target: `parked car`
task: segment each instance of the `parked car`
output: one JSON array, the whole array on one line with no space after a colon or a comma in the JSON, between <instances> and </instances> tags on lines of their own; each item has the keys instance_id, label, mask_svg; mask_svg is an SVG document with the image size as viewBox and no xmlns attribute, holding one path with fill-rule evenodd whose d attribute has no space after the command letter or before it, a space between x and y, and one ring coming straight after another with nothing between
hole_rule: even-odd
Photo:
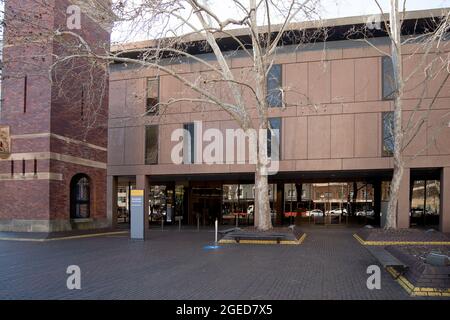
<instances>
[{"instance_id":1,"label":"parked car","mask_svg":"<svg viewBox=\"0 0 450 320\"><path fill-rule=\"evenodd\" d=\"M355 213L356 216L362 216L371 217L375 215L375 214L374 210L362 210Z\"/></svg>"},{"instance_id":2,"label":"parked car","mask_svg":"<svg viewBox=\"0 0 450 320\"><path fill-rule=\"evenodd\" d=\"M422 217L422 215L435 215L439 213L435 212L432 212L426 209L425 210L421 208L411 208L410 213L410 217L411 217L415 218Z\"/></svg>"},{"instance_id":3,"label":"parked car","mask_svg":"<svg viewBox=\"0 0 450 320\"><path fill-rule=\"evenodd\" d=\"M325 212L328 214L326 215L335 216L345 215L347 214L347 210L345 208L341 209L337 208L339 209L335 209Z\"/></svg>"},{"instance_id":4,"label":"parked car","mask_svg":"<svg viewBox=\"0 0 450 320\"><path fill-rule=\"evenodd\" d=\"M316 217L323 217L324 215L322 210L318 209L313 209L315 210L307 211L307 216Z\"/></svg>"}]
</instances>

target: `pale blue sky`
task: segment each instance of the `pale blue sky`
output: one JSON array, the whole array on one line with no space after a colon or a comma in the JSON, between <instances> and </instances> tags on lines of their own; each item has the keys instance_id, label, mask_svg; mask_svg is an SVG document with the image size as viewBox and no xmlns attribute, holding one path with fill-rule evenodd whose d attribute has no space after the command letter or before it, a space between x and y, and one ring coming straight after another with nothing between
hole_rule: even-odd
<instances>
[{"instance_id":1,"label":"pale blue sky","mask_svg":"<svg viewBox=\"0 0 450 320\"><path fill-rule=\"evenodd\" d=\"M378 13L380 12L374 0L323 0L324 11L322 13L324 18L329 18L364 15ZM406 0L406 10L418 10L434 8L450 7L450 0ZM389 5L389 0L380 0L379 2L382 6L383 10L387 10ZM398 2L403 3L403 0Z\"/></svg>"},{"instance_id":2,"label":"pale blue sky","mask_svg":"<svg viewBox=\"0 0 450 320\"><path fill-rule=\"evenodd\" d=\"M321 0L321 7L318 12L322 19L329 19L333 18L354 16L376 14L381 13L374 0ZM158 27L153 24L151 31L141 25L131 24L123 24L115 27L112 36L112 42L129 42L149 39L159 37L157 30ZM450 0L406 0L406 7L407 11L450 7ZM210 5L221 19L225 19L230 17L235 18L238 16L235 6L231 0L209 0ZM384 11L388 11L389 5L389 0L378 0ZM196 23L195 18L191 18L189 22ZM135 0L138 4L141 0ZM277 23L276 19L271 22ZM399 1L402 5L404 1Z\"/></svg>"}]
</instances>

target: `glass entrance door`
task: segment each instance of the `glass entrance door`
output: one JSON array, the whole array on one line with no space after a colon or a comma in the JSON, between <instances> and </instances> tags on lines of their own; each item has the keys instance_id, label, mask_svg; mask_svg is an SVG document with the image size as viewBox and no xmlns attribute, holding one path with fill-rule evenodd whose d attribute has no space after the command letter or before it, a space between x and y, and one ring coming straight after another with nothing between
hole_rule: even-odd
<instances>
[{"instance_id":1,"label":"glass entrance door","mask_svg":"<svg viewBox=\"0 0 450 320\"><path fill-rule=\"evenodd\" d=\"M411 198L410 221L410 226L413 227L417 226L422 227L429 227L438 228L439 224L440 204L440 180L414 180L411 187Z\"/></svg>"}]
</instances>

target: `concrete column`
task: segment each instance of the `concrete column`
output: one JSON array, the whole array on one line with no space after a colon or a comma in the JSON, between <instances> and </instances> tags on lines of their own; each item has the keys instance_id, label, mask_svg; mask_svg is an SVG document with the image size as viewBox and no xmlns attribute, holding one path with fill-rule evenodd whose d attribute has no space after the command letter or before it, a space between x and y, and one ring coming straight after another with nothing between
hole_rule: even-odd
<instances>
[{"instance_id":1,"label":"concrete column","mask_svg":"<svg viewBox=\"0 0 450 320\"><path fill-rule=\"evenodd\" d=\"M145 229L145 238L147 238L149 229L149 225L148 221L149 217L149 193L150 191L149 180L146 175L136 175L136 189L140 190L144 190L144 215L146 220Z\"/></svg>"},{"instance_id":2,"label":"concrete column","mask_svg":"<svg viewBox=\"0 0 450 320\"><path fill-rule=\"evenodd\" d=\"M440 231L445 232L450 232L450 167L444 167L441 172L440 189Z\"/></svg>"},{"instance_id":3,"label":"concrete column","mask_svg":"<svg viewBox=\"0 0 450 320\"><path fill-rule=\"evenodd\" d=\"M410 168L405 168L399 192L399 195L397 211L397 228L409 228L410 224L410 219L409 215L410 209Z\"/></svg>"},{"instance_id":4,"label":"concrete column","mask_svg":"<svg viewBox=\"0 0 450 320\"><path fill-rule=\"evenodd\" d=\"M117 208L117 200L118 202L117 195L117 187L118 179L117 177L108 175L107 178L107 219L110 227L115 228L117 224L117 213L118 215Z\"/></svg>"}]
</instances>

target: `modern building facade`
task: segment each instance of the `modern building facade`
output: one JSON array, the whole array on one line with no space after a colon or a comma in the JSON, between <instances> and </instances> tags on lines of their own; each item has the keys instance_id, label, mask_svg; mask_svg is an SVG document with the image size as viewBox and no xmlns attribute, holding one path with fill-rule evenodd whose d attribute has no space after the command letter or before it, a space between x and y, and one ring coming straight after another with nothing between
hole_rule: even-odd
<instances>
[{"instance_id":1,"label":"modern building facade","mask_svg":"<svg viewBox=\"0 0 450 320\"><path fill-rule=\"evenodd\" d=\"M110 67L109 82L107 68L93 68L83 60L54 66L55 59L70 54L71 43L49 39L48 32L66 28L67 7L80 1L61 0L46 4L32 0L8 0L5 5L6 25L2 73L2 100L0 112L0 231L58 231L88 228L102 228L129 222L130 189L143 189L148 206L144 207L151 223L173 223L179 219L187 225L210 225L217 217L221 224L248 225L253 223L254 197L254 164L249 163L248 149L244 159L238 159L234 148L233 164L222 163L206 164L197 154L211 143L203 134L210 128L227 138L227 130L238 129L236 122L220 108L188 101L174 103L162 108L171 99L200 97L174 77L152 69L116 63ZM267 85L270 93L283 87L286 105L280 102L278 93L271 95L269 112L271 127L280 131L272 138L280 142L276 150L280 159L278 172L269 177L271 214L274 224L361 224L382 225L389 194L389 182L392 176L392 136L387 128L392 118L392 67L383 52L389 52L389 40L375 31L370 38L370 45L360 39L349 39L348 31L367 22L366 16L325 21L323 25L329 29L328 38L309 43L285 43L279 50ZM398 224L400 228L431 227L450 232L450 116L450 81L441 73L424 84L420 74L408 82L404 102L404 120L406 125L410 115L427 114L426 121L405 149L406 166L398 207ZM83 10L80 33L90 46L99 50L109 50L109 27ZM161 62L184 77L207 82L213 75L212 71L191 60L181 59ZM410 12L405 23L406 34L424 33L432 15L439 16L442 11ZM248 71L252 63L244 54L229 47L227 58L237 79L249 82ZM404 73L410 73L424 56L415 43L404 46ZM178 129L184 129L182 164L175 164L172 158L173 150L181 142L171 136ZM191 39L194 54L213 62L214 57ZM230 94L222 84L207 87L223 99L228 99ZM144 48L153 44L149 41L129 44L131 48ZM255 112L252 100L244 93L253 116ZM236 30L235 36L245 39L245 31ZM223 36L220 45L229 46L230 40ZM450 51L446 40L443 54L447 55ZM230 154L224 143L223 155ZM51 82L48 77L49 69L53 70ZM312 23L307 30L316 28Z\"/></svg>"},{"instance_id":2,"label":"modern building facade","mask_svg":"<svg viewBox=\"0 0 450 320\"><path fill-rule=\"evenodd\" d=\"M391 94L392 65L383 52L389 52L389 40L374 33L369 44L347 36L352 27L365 24L367 16L326 21L330 36L327 41L300 45L296 43L285 44L277 54L268 85L269 92L272 87L290 88L284 92L287 105L282 107L276 103L268 110L272 127L279 129L280 160L278 173L269 177L271 212L274 224L300 223L363 224L382 225L389 194L389 182L393 173L392 138L387 125L392 119L393 104ZM186 225L209 225L217 218L223 224L252 224L254 193L254 165L249 163L225 164L207 164L196 159L192 145L203 150L209 143L202 134L209 128L218 129L226 138L226 130L238 128L236 122L220 108L188 101L170 104L162 109L151 109L160 101L162 105L172 99L200 96L173 77L153 69L117 64L111 66L108 132L108 216L116 223L118 213L127 215L123 193L135 188L145 190L150 220L172 222L179 216ZM404 152L406 167L398 207L398 224L400 228L431 227L450 232L450 131L448 127L450 106L450 84L443 73L424 85L420 74L406 84L403 115L405 125L419 103L422 112L428 112L427 122L411 140ZM180 62L162 61L188 79L210 79L214 72L194 61L182 60ZM423 33L430 15L440 15L442 11L410 12L404 26L409 33ZM230 50L227 58L237 78L245 81L252 62L241 52ZM176 128L191 133L189 143L184 142L183 164L173 164L172 152L179 141L171 138ZM424 56L415 44L404 45L404 74L409 74ZM208 88L224 99L229 95L223 85ZM144 48L153 42L130 43L130 48ZM213 55L198 50L198 57L214 61ZM219 43L229 44L225 36ZM244 40L246 34L235 33ZM445 55L450 49L446 43Z\"/></svg>"},{"instance_id":3,"label":"modern building facade","mask_svg":"<svg viewBox=\"0 0 450 320\"><path fill-rule=\"evenodd\" d=\"M69 38L52 37L54 30L67 31L68 7L79 2L66 0L56 1L8 0L5 4L5 25L3 53L3 66L2 101L0 113L0 126L2 146L0 150L0 231L22 231L47 232L110 226L106 213L106 196L107 123L108 96L101 93L108 90L107 71L106 67L93 67L86 61L80 60L54 64L61 58L70 55L73 44ZM77 32L94 48L109 48L110 34L107 27L81 11L81 29L70 31ZM97 85L91 86L90 75ZM51 69L52 79L48 78ZM91 111L95 105L95 114Z\"/></svg>"}]
</instances>

